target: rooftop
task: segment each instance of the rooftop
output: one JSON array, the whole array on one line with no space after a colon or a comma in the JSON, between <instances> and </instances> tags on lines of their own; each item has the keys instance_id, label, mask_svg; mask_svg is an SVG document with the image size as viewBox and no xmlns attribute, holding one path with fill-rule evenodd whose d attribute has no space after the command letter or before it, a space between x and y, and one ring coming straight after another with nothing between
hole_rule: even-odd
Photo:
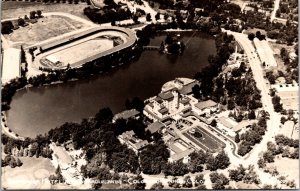
<instances>
[{"instance_id":1,"label":"rooftop","mask_svg":"<svg viewBox=\"0 0 300 191\"><path fill-rule=\"evenodd\" d=\"M126 110L122 112L115 115L113 119L113 120L122 119L128 119L136 116L140 114L140 112L135 109L130 109L132 110Z\"/></svg>"},{"instance_id":2,"label":"rooftop","mask_svg":"<svg viewBox=\"0 0 300 191\"><path fill-rule=\"evenodd\" d=\"M207 100L207 101L200 102L196 104L195 103L195 107L196 107L201 110L206 108L213 107L217 105L217 103L211 100Z\"/></svg>"},{"instance_id":3,"label":"rooftop","mask_svg":"<svg viewBox=\"0 0 300 191\"><path fill-rule=\"evenodd\" d=\"M181 98L180 103L184 104L184 105L189 103L190 99L191 98L186 97L182 99Z\"/></svg>"},{"instance_id":4,"label":"rooftop","mask_svg":"<svg viewBox=\"0 0 300 191\"><path fill-rule=\"evenodd\" d=\"M3 55L2 72L2 83L4 83L8 82L13 79L20 76L20 59L21 51L20 49L12 48L7 48L9 49L4 49Z\"/></svg>"},{"instance_id":5,"label":"rooftop","mask_svg":"<svg viewBox=\"0 0 300 191\"><path fill-rule=\"evenodd\" d=\"M166 107L162 107L162 108L158 110L159 113L164 114L168 112L168 109Z\"/></svg>"},{"instance_id":6,"label":"rooftop","mask_svg":"<svg viewBox=\"0 0 300 191\"><path fill-rule=\"evenodd\" d=\"M143 140L143 141L138 142L134 144L135 148L138 150L148 145L149 144L147 140Z\"/></svg>"},{"instance_id":7,"label":"rooftop","mask_svg":"<svg viewBox=\"0 0 300 191\"><path fill-rule=\"evenodd\" d=\"M185 84L180 90L179 88L179 93L182 94L186 95L192 93L192 89L195 85L199 84L198 81L192 81L194 82L189 82L191 83Z\"/></svg>"},{"instance_id":8,"label":"rooftop","mask_svg":"<svg viewBox=\"0 0 300 191\"><path fill-rule=\"evenodd\" d=\"M219 122L224 126L231 129L234 128L234 125L228 121L227 122L226 118L223 116L219 118Z\"/></svg>"},{"instance_id":9,"label":"rooftop","mask_svg":"<svg viewBox=\"0 0 300 191\"><path fill-rule=\"evenodd\" d=\"M171 159L175 161L182 159L185 157L189 156L189 154L190 154L195 150L191 149L189 149L182 152L178 153L177 153L171 156Z\"/></svg>"},{"instance_id":10,"label":"rooftop","mask_svg":"<svg viewBox=\"0 0 300 191\"><path fill-rule=\"evenodd\" d=\"M158 98L159 97L164 100L169 100L173 98L174 97L172 93L169 91L167 92L163 92L158 94Z\"/></svg>"},{"instance_id":11,"label":"rooftop","mask_svg":"<svg viewBox=\"0 0 300 191\"><path fill-rule=\"evenodd\" d=\"M244 120L240 122L235 126L233 127L233 131L237 132L238 131L245 127L249 126L250 125L251 126L254 122L254 120L250 121L246 120Z\"/></svg>"},{"instance_id":12,"label":"rooftop","mask_svg":"<svg viewBox=\"0 0 300 191\"><path fill-rule=\"evenodd\" d=\"M150 124L146 129L147 130L149 130L152 134L158 131L164 127L165 127L164 124L158 121L155 122Z\"/></svg>"}]
</instances>

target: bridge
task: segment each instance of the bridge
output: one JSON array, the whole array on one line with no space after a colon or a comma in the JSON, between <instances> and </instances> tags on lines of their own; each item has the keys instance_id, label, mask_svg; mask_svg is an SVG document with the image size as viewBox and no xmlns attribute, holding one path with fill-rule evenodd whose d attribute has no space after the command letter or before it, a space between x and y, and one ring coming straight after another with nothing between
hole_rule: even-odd
<instances>
[{"instance_id":1,"label":"bridge","mask_svg":"<svg viewBox=\"0 0 300 191\"><path fill-rule=\"evenodd\" d=\"M160 50L161 47L159 46L143 46L143 49L146 50Z\"/></svg>"}]
</instances>

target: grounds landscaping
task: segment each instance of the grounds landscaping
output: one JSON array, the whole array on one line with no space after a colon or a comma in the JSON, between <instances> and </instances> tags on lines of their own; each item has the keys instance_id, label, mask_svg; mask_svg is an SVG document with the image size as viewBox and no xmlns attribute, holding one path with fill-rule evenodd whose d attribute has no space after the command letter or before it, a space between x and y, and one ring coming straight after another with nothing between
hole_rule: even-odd
<instances>
[{"instance_id":1,"label":"grounds landscaping","mask_svg":"<svg viewBox=\"0 0 300 191\"><path fill-rule=\"evenodd\" d=\"M70 32L83 28L87 27L87 25L78 21L65 17L54 15L53 16L49 16L41 18L38 19L37 22L24 27L20 27L19 29L13 31L13 33L6 35L4 35L6 39L15 42L25 42L27 46L28 45L31 45L41 41L47 40L48 39L54 37Z\"/></svg>"},{"instance_id":2,"label":"grounds landscaping","mask_svg":"<svg viewBox=\"0 0 300 191\"><path fill-rule=\"evenodd\" d=\"M1 19L5 19L14 18L18 16L24 17L24 15L28 15L29 16L30 11L33 11L40 10L43 12L60 12L69 13L73 15L75 15L88 20L88 19L83 13L83 9L88 6L87 5L86 3L75 4L61 3L44 4L40 2L27 2L5 1L1 3L1 8L2 10L1 15Z\"/></svg>"},{"instance_id":3,"label":"grounds landscaping","mask_svg":"<svg viewBox=\"0 0 300 191\"><path fill-rule=\"evenodd\" d=\"M195 127L195 133L192 134L188 131L184 132L183 135L185 136L196 144L201 148L205 150L210 150L211 152L215 152L220 151L224 146L225 148L225 144L219 140L211 134L204 129L198 126L199 127Z\"/></svg>"},{"instance_id":4,"label":"grounds landscaping","mask_svg":"<svg viewBox=\"0 0 300 191\"><path fill-rule=\"evenodd\" d=\"M49 159L42 158L28 157L19 157L20 159L23 163L22 167L11 168L10 166L3 167L2 170L2 188L19 189L51 189L52 185L48 182L42 182L42 179L47 179L50 175L55 173L55 169Z\"/></svg>"}]
</instances>

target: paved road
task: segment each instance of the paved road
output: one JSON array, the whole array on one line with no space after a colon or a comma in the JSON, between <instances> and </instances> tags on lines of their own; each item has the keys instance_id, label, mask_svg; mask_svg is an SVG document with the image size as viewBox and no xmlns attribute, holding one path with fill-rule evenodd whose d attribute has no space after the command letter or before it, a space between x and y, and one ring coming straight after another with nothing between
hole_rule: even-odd
<instances>
[{"instance_id":1,"label":"paved road","mask_svg":"<svg viewBox=\"0 0 300 191\"><path fill-rule=\"evenodd\" d=\"M276 17L276 11L278 10L280 2L280 0L275 0L274 3L274 7L273 11L271 15L270 21L272 22Z\"/></svg>"},{"instance_id":2,"label":"paved road","mask_svg":"<svg viewBox=\"0 0 300 191\"><path fill-rule=\"evenodd\" d=\"M261 90L261 94L262 98L261 98L263 105L263 109L270 114L270 120L267 121L267 130L260 144L255 145L251 152L243 159L241 164L246 165L253 164L256 170L260 175L263 182L269 182L268 178L265 173L261 172L258 168L257 162L261 153L266 150L266 146L268 141L274 141L275 134L279 131L280 119L280 115L274 111L274 110L270 95L268 95L269 92L269 88L263 76L263 71L262 64L259 59L255 52L255 48L253 47L252 43L245 34L237 33L235 32L225 31L230 34L233 34L238 43L243 47L248 57L250 66L256 83L257 88Z\"/></svg>"}]
</instances>

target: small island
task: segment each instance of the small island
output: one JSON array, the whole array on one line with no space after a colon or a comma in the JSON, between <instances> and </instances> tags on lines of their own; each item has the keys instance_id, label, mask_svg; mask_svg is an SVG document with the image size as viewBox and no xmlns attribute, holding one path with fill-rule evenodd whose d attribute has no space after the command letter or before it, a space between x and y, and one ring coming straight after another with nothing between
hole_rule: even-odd
<instances>
[{"instance_id":1,"label":"small island","mask_svg":"<svg viewBox=\"0 0 300 191\"><path fill-rule=\"evenodd\" d=\"M162 41L160 48L160 52L168 54L172 54L181 55L183 54L185 48L185 44L181 41L180 40L180 34L175 35L167 34L167 35L164 41Z\"/></svg>"}]
</instances>

